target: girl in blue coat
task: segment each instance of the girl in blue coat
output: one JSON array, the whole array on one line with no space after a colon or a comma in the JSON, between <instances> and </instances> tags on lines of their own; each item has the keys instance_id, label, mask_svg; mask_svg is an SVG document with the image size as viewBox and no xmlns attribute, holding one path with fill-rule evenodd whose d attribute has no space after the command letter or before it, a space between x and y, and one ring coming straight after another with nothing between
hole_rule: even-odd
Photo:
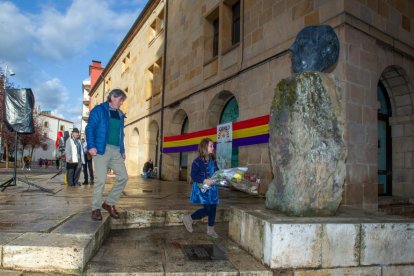
<instances>
[{"instance_id":1,"label":"girl in blue coat","mask_svg":"<svg viewBox=\"0 0 414 276\"><path fill-rule=\"evenodd\" d=\"M203 208L196 211L192 214L183 217L183 223L189 232L193 232L192 223L193 225L193 220L198 220L208 215L207 235L214 238L218 238L218 236L214 229L216 213L216 207L218 203L218 191L217 186L213 185L214 182L210 179L218 168L215 161L214 150L214 144L212 140L208 138L203 138L198 147L198 152L199 156L193 161L191 169L191 176L193 183L190 199L191 203L196 204L203 204ZM203 188L204 183L208 185L208 189Z\"/></svg>"}]
</instances>

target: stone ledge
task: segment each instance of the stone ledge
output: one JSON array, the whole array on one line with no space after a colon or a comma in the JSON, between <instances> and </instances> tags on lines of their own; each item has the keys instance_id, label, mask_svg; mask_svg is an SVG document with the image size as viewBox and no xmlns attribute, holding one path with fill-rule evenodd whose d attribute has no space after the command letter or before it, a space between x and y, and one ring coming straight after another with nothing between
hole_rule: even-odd
<instances>
[{"instance_id":1,"label":"stone ledge","mask_svg":"<svg viewBox=\"0 0 414 276\"><path fill-rule=\"evenodd\" d=\"M37 271L81 271L86 264L89 255L92 251L92 239L91 235L71 235L48 233L26 233L8 244L3 246L3 267L13 269Z\"/></svg>"},{"instance_id":2,"label":"stone ledge","mask_svg":"<svg viewBox=\"0 0 414 276\"><path fill-rule=\"evenodd\" d=\"M82 271L90 259L97 251L109 233L110 229L110 221L108 215L104 214L104 218L102 222L98 222L90 220L90 212L84 212L76 215L52 231L52 233L31 233L19 234L19 236L4 243L2 247L2 267L11 269L37 271L57 271L67 273L78 273Z\"/></svg>"},{"instance_id":3,"label":"stone ledge","mask_svg":"<svg viewBox=\"0 0 414 276\"><path fill-rule=\"evenodd\" d=\"M288 217L282 214L262 208L258 210L245 209L232 207L229 217L229 236L247 251L273 269L279 269L324 268L328 269L335 268L357 267L371 265L399 265L403 264L414 265L414 219L388 216L364 211L338 212L338 216L332 217L318 217L312 218Z\"/></svg>"}]
</instances>

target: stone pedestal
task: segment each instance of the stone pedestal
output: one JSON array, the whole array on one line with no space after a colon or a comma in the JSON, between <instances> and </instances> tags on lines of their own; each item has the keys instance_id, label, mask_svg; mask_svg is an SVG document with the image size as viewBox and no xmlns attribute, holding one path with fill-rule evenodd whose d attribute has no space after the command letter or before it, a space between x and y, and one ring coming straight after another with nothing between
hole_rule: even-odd
<instances>
[{"instance_id":1,"label":"stone pedestal","mask_svg":"<svg viewBox=\"0 0 414 276\"><path fill-rule=\"evenodd\" d=\"M381 271L389 271L399 275L412 275L408 272L414 272L414 219L407 219L382 215L375 213L364 213L354 210L339 210L337 217L324 217L304 218L288 217L260 207L251 208L232 208L229 217L229 236L246 250L267 265L276 270L292 270L296 272L312 272L312 275L381 275Z\"/></svg>"}]
</instances>

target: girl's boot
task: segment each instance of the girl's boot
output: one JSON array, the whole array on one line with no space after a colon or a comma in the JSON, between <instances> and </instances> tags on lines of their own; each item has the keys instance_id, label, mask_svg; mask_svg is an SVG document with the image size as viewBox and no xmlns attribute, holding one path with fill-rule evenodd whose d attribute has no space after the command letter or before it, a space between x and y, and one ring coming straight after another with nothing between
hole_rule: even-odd
<instances>
[{"instance_id":1,"label":"girl's boot","mask_svg":"<svg viewBox=\"0 0 414 276\"><path fill-rule=\"evenodd\" d=\"M213 238L218 238L218 234L215 232L214 227L215 226L207 226L207 235Z\"/></svg>"}]
</instances>

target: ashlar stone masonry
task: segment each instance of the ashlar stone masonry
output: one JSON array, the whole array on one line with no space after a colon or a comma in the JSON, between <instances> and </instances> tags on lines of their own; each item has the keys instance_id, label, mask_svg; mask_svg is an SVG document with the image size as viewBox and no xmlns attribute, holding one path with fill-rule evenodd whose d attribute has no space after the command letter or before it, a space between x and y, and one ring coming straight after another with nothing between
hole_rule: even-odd
<instances>
[{"instance_id":1,"label":"ashlar stone masonry","mask_svg":"<svg viewBox=\"0 0 414 276\"><path fill-rule=\"evenodd\" d=\"M344 116L341 108L339 87L331 75L317 72L304 72L278 82L272 104L269 125L269 145L274 178L270 184L266 196L266 208L279 210L289 215L300 216L325 216L334 215L342 199L342 194L345 175L345 162L347 154L344 138Z\"/></svg>"}]
</instances>

